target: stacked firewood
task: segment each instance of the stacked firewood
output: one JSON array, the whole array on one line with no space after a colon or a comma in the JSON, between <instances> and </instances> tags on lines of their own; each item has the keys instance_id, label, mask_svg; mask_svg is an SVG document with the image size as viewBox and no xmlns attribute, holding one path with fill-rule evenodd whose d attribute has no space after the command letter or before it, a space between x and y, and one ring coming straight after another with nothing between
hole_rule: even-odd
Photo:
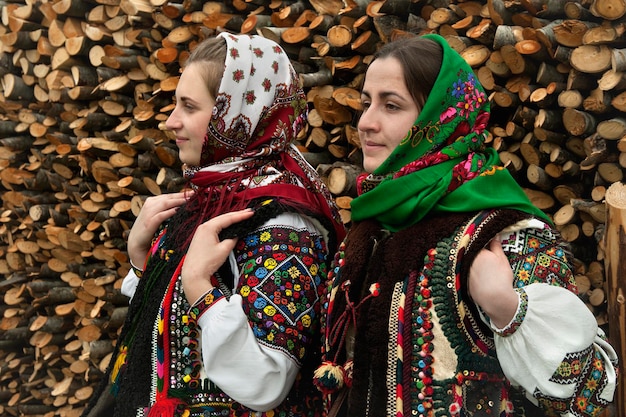
<instances>
[{"instance_id":1,"label":"stacked firewood","mask_svg":"<svg viewBox=\"0 0 626 417\"><path fill-rule=\"evenodd\" d=\"M311 108L308 127L299 139L300 149L327 182L348 226L356 176L361 172L359 143L355 127L359 109L359 90L368 61L378 45L405 34L440 33L469 62L491 97L490 143L536 205L551 215L576 255L576 278L582 296L603 327L619 318L608 316L603 243L606 219L604 197L609 185L622 181L626 162L626 49L624 0L449 1L445 0L228 0L220 3L189 0L1 0L0 39L0 268L3 302L0 307L0 416L78 416L107 366L128 305L118 288L130 265L125 251L127 234L146 197L179 190L184 186L175 144L163 124L173 107L173 92L188 53L199 41L222 31L263 35L278 42L289 54L307 92Z\"/></svg>"}]
</instances>

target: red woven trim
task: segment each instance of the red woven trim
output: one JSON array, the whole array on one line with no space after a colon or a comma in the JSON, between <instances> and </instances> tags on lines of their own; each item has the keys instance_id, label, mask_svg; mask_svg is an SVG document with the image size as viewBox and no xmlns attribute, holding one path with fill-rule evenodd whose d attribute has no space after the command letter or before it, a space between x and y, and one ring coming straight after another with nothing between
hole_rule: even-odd
<instances>
[{"instance_id":1,"label":"red woven trim","mask_svg":"<svg viewBox=\"0 0 626 417\"><path fill-rule=\"evenodd\" d=\"M218 287L214 287L208 291L196 301L193 306L191 306L189 313L190 317L195 320L198 320L204 312L205 312L213 305L218 301L225 297L222 291Z\"/></svg>"}]
</instances>

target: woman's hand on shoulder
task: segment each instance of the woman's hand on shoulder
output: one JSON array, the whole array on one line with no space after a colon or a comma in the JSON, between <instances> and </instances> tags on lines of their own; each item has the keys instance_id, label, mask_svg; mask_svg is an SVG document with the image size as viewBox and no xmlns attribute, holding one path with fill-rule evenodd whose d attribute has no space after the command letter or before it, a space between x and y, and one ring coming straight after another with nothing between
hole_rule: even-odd
<instances>
[{"instance_id":1,"label":"woman's hand on shoulder","mask_svg":"<svg viewBox=\"0 0 626 417\"><path fill-rule=\"evenodd\" d=\"M149 197L145 200L141 210L132 227L128 239L128 253L132 263L138 267L142 267L154 236L160 225L166 220L173 216L178 208L185 203L187 193L183 192L179 192Z\"/></svg>"},{"instance_id":2,"label":"woman's hand on shoulder","mask_svg":"<svg viewBox=\"0 0 626 417\"><path fill-rule=\"evenodd\" d=\"M200 225L196 230L187 252L181 272L181 276L184 292L189 302L193 303L201 296L212 289L211 277L227 259L229 254L234 248L237 242L236 238L220 240L219 233L227 227L251 217L255 213L250 208L238 211L222 214Z\"/></svg>"},{"instance_id":3,"label":"woman's hand on shoulder","mask_svg":"<svg viewBox=\"0 0 626 417\"><path fill-rule=\"evenodd\" d=\"M499 328L504 328L514 316L517 310L519 298L513 287L513 270L498 238L493 238L486 247L481 250L472 263L469 273L469 292L471 297L489 317L493 324Z\"/></svg>"}]
</instances>

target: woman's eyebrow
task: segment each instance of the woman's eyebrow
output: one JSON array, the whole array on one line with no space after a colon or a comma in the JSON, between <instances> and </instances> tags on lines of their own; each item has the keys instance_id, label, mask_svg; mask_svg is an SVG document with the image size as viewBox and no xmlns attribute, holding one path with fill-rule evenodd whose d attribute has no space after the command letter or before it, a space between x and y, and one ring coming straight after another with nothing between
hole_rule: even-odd
<instances>
[{"instance_id":1,"label":"woman's eyebrow","mask_svg":"<svg viewBox=\"0 0 626 417\"><path fill-rule=\"evenodd\" d=\"M174 98L178 101L182 103L195 103L195 100L194 100L188 96L174 96Z\"/></svg>"},{"instance_id":2,"label":"woman's eyebrow","mask_svg":"<svg viewBox=\"0 0 626 417\"><path fill-rule=\"evenodd\" d=\"M394 91L382 91L375 95L383 99L387 99L391 97L394 97L402 100L406 100L406 98L402 95ZM371 94L365 91L362 91L361 95L367 97L367 98L371 98Z\"/></svg>"}]
</instances>

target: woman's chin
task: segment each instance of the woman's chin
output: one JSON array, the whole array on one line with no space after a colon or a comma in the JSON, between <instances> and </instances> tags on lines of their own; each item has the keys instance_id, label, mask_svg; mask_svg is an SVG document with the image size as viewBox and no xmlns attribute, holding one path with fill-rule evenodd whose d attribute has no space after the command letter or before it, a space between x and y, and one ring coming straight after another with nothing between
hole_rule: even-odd
<instances>
[{"instance_id":1,"label":"woman's chin","mask_svg":"<svg viewBox=\"0 0 626 417\"><path fill-rule=\"evenodd\" d=\"M199 154L194 157L189 155L185 152L180 151L182 152L179 152L179 160L184 164L188 166L198 166L199 164Z\"/></svg>"},{"instance_id":2,"label":"woman's chin","mask_svg":"<svg viewBox=\"0 0 626 417\"><path fill-rule=\"evenodd\" d=\"M372 159L365 158L363 162L363 167L365 172L370 173L374 172L382 163L382 161L379 161Z\"/></svg>"}]
</instances>

